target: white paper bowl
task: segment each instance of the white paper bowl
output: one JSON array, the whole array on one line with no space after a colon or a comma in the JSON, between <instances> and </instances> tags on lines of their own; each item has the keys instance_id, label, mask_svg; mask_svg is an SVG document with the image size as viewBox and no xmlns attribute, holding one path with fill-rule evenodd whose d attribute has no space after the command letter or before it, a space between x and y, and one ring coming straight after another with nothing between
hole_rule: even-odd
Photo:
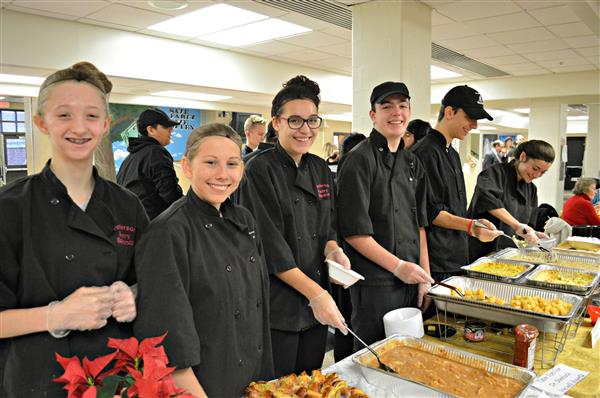
<instances>
[{"instance_id":1,"label":"white paper bowl","mask_svg":"<svg viewBox=\"0 0 600 398\"><path fill-rule=\"evenodd\" d=\"M365 278L357 272L350 270L345 269L342 265L331 260L325 260L328 265L329 277L333 279L341 284L346 288L354 284L359 280L364 280Z\"/></svg>"},{"instance_id":2,"label":"white paper bowl","mask_svg":"<svg viewBox=\"0 0 600 398\"><path fill-rule=\"evenodd\" d=\"M390 311L384 315L383 319L385 335L388 337L396 334L416 337L421 338L424 334L424 330L422 314L421 310L417 308L407 307Z\"/></svg>"}]
</instances>

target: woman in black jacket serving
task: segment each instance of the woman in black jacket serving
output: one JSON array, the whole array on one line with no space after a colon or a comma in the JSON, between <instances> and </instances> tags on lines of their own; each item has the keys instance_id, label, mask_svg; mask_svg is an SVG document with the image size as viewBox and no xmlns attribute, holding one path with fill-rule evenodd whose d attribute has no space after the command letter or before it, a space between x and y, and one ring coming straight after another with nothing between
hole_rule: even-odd
<instances>
[{"instance_id":1,"label":"woman in black jacket serving","mask_svg":"<svg viewBox=\"0 0 600 398\"><path fill-rule=\"evenodd\" d=\"M548 238L544 233L535 231L528 224L532 211L538 206L537 189L532 181L544 175L554 161L555 153L551 145L544 141L538 140L530 140L520 144L514 152L514 159L508 163L497 164L481 172L478 177L476 187L468 211L468 218L485 218L495 224L497 228L509 236L515 234L523 238L530 244L538 244L541 238ZM474 261L478 258L500 249L514 246L508 239L497 239L491 242L481 242L475 238L469 237L469 260Z\"/></svg>"},{"instance_id":2,"label":"woman in black jacket serving","mask_svg":"<svg viewBox=\"0 0 600 398\"><path fill-rule=\"evenodd\" d=\"M334 184L332 175L325 161L317 156L308 153L317 136L322 120L318 115L319 89L318 84L303 76L297 76L286 83L273 100L271 112L273 126L278 133L278 142L274 148L264 151L247 163L245 178L240 189L240 203L252 211L257 221L258 229L263 239L266 260L270 275L271 287L271 331L275 372L276 377L293 372L309 371L320 367L324 356L328 325L338 328L346 332L343 318L329 292L329 278L323 261L328 258L350 268L349 261L336 241L334 214Z\"/></svg>"},{"instance_id":3,"label":"woman in black jacket serving","mask_svg":"<svg viewBox=\"0 0 600 398\"><path fill-rule=\"evenodd\" d=\"M132 193L100 177L93 165L93 153L109 126L108 97L112 85L105 76L89 63L80 63L50 75L40 87L37 112L33 119L40 132L48 136L53 155L41 172L0 188L0 337L10 344L6 360L4 387L9 397L65 397L65 390L51 380L64 372L55 359L55 352L65 357L75 356L92 358L112 352L106 346L108 338L129 338L132 334L131 322L136 316L134 293L130 287L135 281L133 262L135 245L148 221L141 203Z\"/></svg>"}]
</instances>

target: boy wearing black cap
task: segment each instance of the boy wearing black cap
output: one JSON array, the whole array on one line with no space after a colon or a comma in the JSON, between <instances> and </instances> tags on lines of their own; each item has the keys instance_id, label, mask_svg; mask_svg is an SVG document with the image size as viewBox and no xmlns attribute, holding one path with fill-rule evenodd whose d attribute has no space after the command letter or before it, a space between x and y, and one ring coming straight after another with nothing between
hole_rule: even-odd
<instances>
[{"instance_id":1,"label":"boy wearing black cap","mask_svg":"<svg viewBox=\"0 0 600 398\"><path fill-rule=\"evenodd\" d=\"M137 195L141 201L151 221L183 195L182 190L178 183L178 179L174 169L172 156L164 147L170 143L173 127L181 123L169 118L166 113L157 108L151 108L142 112L138 117L137 126L140 137L136 138L130 138L128 148L129 154L121 166L117 175L117 182Z\"/></svg>"},{"instance_id":2,"label":"boy wearing black cap","mask_svg":"<svg viewBox=\"0 0 600 398\"><path fill-rule=\"evenodd\" d=\"M402 139L411 116L409 92L405 84L397 82L385 82L375 87L372 92L370 117L374 127L369 137L347 155L338 172L338 189L337 206L339 231L344 240L344 249L351 261L353 269L365 276L365 280L351 287L352 314L351 321L354 329L368 344L384 338L383 316L389 311L402 307L413 307L420 304L426 291L421 288L432 281L430 276L424 227L427 221L425 204L427 187L425 172L420 162L413 154L405 150Z\"/></svg>"},{"instance_id":3,"label":"boy wearing black cap","mask_svg":"<svg viewBox=\"0 0 600 398\"><path fill-rule=\"evenodd\" d=\"M410 150L413 145L415 144L427 135L431 129L431 127L429 123L420 119L415 119L410 122L407 127L405 133L402 138L406 150Z\"/></svg>"},{"instance_id":4,"label":"boy wearing black cap","mask_svg":"<svg viewBox=\"0 0 600 398\"><path fill-rule=\"evenodd\" d=\"M412 151L422 162L428 178L428 227L426 228L431 274L435 280L441 280L460 273L460 267L466 265L468 258L467 235L473 235L483 241L491 241L501 233L487 220L478 220L492 230L483 229L474 225L474 221L466 218L467 204L465 182L459 155L451 144L453 139L463 140L471 130L477 127L477 120L485 118L492 120L491 116L484 110L482 96L474 89L465 85L452 88L443 99L435 128L430 131L428 135L414 146Z\"/></svg>"}]
</instances>

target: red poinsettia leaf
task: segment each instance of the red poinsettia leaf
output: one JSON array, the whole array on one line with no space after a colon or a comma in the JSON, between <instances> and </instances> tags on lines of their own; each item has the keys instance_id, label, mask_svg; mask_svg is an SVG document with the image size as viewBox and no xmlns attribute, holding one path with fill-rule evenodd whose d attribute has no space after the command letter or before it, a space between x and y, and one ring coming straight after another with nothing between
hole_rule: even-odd
<instances>
[{"instance_id":1,"label":"red poinsettia leaf","mask_svg":"<svg viewBox=\"0 0 600 398\"><path fill-rule=\"evenodd\" d=\"M58 382L67 383L67 385L78 385L86 383L87 375L80 362L77 357L73 357L66 363L63 375L62 375L52 381Z\"/></svg>"},{"instance_id":2,"label":"red poinsettia leaf","mask_svg":"<svg viewBox=\"0 0 600 398\"><path fill-rule=\"evenodd\" d=\"M90 386L83 394L81 397L82 398L96 398L97 393L96 388L95 386Z\"/></svg>"},{"instance_id":3,"label":"red poinsettia leaf","mask_svg":"<svg viewBox=\"0 0 600 398\"><path fill-rule=\"evenodd\" d=\"M61 355L55 352L55 356L56 360L61 366L64 370L66 368L68 364L72 361L78 361L79 363L79 358L78 358L75 356L69 358L61 356Z\"/></svg>"},{"instance_id":4,"label":"red poinsettia leaf","mask_svg":"<svg viewBox=\"0 0 600 398\"><path fill-rule=\"evenodd\" d=\"M114 348L126 354L132 360L138 357L139 341L134 337L126 339L119 339L109 338L107 346L111 348Z\"/></svg>"},{"instance_id":5,"label":"red poinsettia leaf","mask_svg":"<svg viewBox=\"0 0 600 398\"><path fill-rule=\"evenodd\" d=\"M155 361L148 355L144 355L144 379L154 380L157 381L162 380L169 375L174 372L175 368L173 367L167 367L163 364L159 362Z\"/></svg>"},{"instance_id":6,"label":"red poinsettia leaf","mask_svg":"<svg viewBox=\"0 0 600 398\"><path fill-rule=\"evenodd\" d=\"M166 397L178 396L180 394L185 393L186 390L182 388L178 388L175 384L173 380L171 375L170 375L160 382L161 388L160 392Z\"/></svg>"},{"instance_id":7,"label":"red poinsettia leaf","mask_svg":"<svg viewBox=\"0 0 600 398\"><path fill-rule=\"evenodd\" d=\"M95 380L102 370L113 360L116 355L116 352L113 353L103 356L97 358L91 361L86 357L84 358L83 363L84 370L86 371L87 375L93 377Z\"/></svg>"},{"instance_id":8,"label":"red poinsettia leaf","mask_svg":"<svg viewBox=\"0 0 600 398\"><path fill-rule=\"evenodd\" d=\"M138 393L138 398L155 398L159 397L159 385L154 380L150 380L143 378L145 379L140 379L136 380L135 387L136 385Z\"/></svg>"},{"instance_id":9,"label":"red poinsettia leaf","mask_svg":"<svg viewBox=\"0 0 600 398\"><path fill-rule=\"evenodd\" d=\"M139 350L142 355L147 352L150 351L157 346L162 343L162 342L165 338L167 334L168 333L164 333L163 335L155 337L149 338L144 339L140 344L140 346Z\"/></svg>"}]
</instances>

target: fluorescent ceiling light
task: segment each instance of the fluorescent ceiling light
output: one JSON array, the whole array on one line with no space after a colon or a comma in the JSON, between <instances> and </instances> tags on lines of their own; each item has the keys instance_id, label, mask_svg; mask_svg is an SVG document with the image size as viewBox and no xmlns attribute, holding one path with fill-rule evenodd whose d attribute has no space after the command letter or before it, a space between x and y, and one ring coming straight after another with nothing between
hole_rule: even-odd
<instances>
[{"instance_id":1,"label":"fluorescent ceiling light","mask_svg":"<svg viewBox=\"0 0 600 398\"><path fill-rule=\"evenodd\" d=\"M590 118L586 115L582 115L580 116L567 116L567 120L572 121L586 121Z\"/></svg>"},{"instance_id":2,"label":"fluorescent ceiling light","mask_svg":"<svg viewBox=\"0 0 600 398\"><path fill-rule=\"evenodd\" d=\"M203 93L182 91L172 90L167 90L153 93L151 94L155 96L170 97L203 101L218 101L232 98L233 97L220 95Z\"/></svg>"},{"instance_id":3,"label":"fluorescent ceiling light","mask_svg":"<svg viewBox=\"0 0 600 398\"><path fill-rule=\"evenodd\" d=\"M200 37L201 40L229 46L237 47L270 40L294 35L311 31L311 29L298 25L274 18L270 18L265 20L253 23Z\"/></svg>"},{"instance_id":4,"label":"fluorescent ceiling light","mask_svg":"<svg viewBox=\"0 0 600 398\"><path fill-rule=\"evenodd\" d=\"M525 114L529 114L530 112L530 108L517 108L513 109L513 111L518 113Z\"/></svg>"},{"instance_id":5,"label":"fluorescent ceiling light","mask_svg":"<svg viewBox=\"0 0 600 398\"><path fill-rule=\"evenodd\" d=\"M450 78L458 77L462 76L461 74L433 65L432 64L430 69L431 73L431 80L436 80Z\"/></svg>"},{"instance_id":6,"label":"fluorescent ceiling light","mask_svg":"<svg viewBox=\"0 0 600 398\"><path fill-rule=\"evenodd\" d=\"M508 127L513 128L517 128L521 129L528 128L529 124L529 117L516 113L508 111L493 109L488 109L487 112L494 118L494 122L496 125Z\"/></svg>"},{"instance_id":7,"label":"fluorescent ceiling light","mask_svg":"<svg viewBox=\"0 0 600 398\"><path fill-rule=\"evenodd\" d=\"M149 26L148 29L187 37L197 37L211 33L257 21L268 18L267 16L228 5L220 3L215 5L203 8L199 10L175 17L159 23Z\"/></svg>"},{"instance_id":8,"label":"fluorescent ceiling light","mask_svg":"<svg viewBox=\"0 0 600 398\"><path fill-rule=\"evenodd\" d=\"M21 75L7 74L0 74L0 83L13 83L22 84L37 85L41 85L45 79L44 77L32 76Z\"/></svg>"}]
</instances>

